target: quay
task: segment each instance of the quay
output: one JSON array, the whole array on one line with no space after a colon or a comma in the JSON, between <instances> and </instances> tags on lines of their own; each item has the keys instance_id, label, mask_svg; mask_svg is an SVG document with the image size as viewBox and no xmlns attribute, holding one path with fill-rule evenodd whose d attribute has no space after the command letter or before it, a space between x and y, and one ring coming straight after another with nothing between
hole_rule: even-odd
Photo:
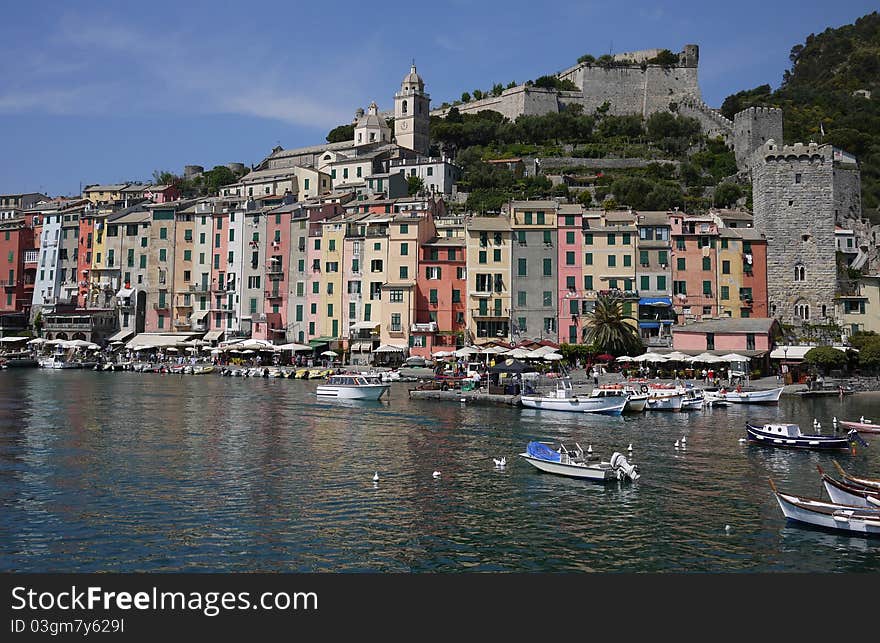
<instances>
[{"instance_id":1,"label":"quay","mask_svg":"<svg viewBox=\"0 0 880 643\"><path fill-rule=\"evenodd\" d=\"M409 389L409 395L410 399L419 400L432 400L460 402L464 400L466 404L492 405L521 406L520 395L508 395L492 394L476 391L444 390L429 390Z\"/></svg>"}]
</instances>

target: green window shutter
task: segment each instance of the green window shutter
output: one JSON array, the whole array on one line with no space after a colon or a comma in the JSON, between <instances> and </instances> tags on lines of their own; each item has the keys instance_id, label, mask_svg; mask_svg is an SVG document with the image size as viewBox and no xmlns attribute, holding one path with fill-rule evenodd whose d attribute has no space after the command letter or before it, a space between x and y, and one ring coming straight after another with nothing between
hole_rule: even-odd
<instances>
[{"instance_id":1,"label":"green window shutter","mask_svg":"<svg viewBox=\"0 0 880 643\"><path fill-rule=\"evenodd\" d=\"M726 260L722 262L722 274L730 274L730 261Z\"/></svg>"},{"instance_id":2,"label":"green window shutter","mask_svg":"<svg viewBox=\"0 0 880 643\"><path fill-rule=\"evenodd\" d=\"M527 276L527 259L523 258L518 258L518 267L517 276Z\"/></svg>"},{"instance_id":3,"label":"green window shutter","mask_svg":"<svg viewBox=\"0 0 880 643\"><path fill-rule=\"evenodd\" d=\"M729 300L729 287L727 286L721 286L721 291L720 298L723 300Z\"/></svg>"},{"instance_id":4,"label":"green window shutter","mask_svg":"<svg viewBox=\"0 0 880 643\"><path fill-rule=\"evenodd\" d=\"M487 252L485 251L479 251L478 260L479 264L486 264L487 262Z\"/></svg>"},{"instance_id":5,"label":"green window shutter","mask_svg":"<svg viewBox=\"0 0 880 643\"><path fill-rule=\"evenodd\" d=\"M710 281L703 281L703 294L706 295L711 295L712 293L712 282Z\"/></svg>"},{"instance_id":6,"label":"green window shutter","mask_svg":"<svg viewBox=\"0 0 880 643\"><path fill-rule=\"evenodd\" d=\"M567 231L566 234L566 243L569 245L573 245L575 242L575 232L571 231Z\"/></svg>"},{"instance_id":7,"label":"green window shutter","mask_svg":"<svg viewBox=\"0 0 880 643\"><path fill-rule=\"evenodd\" d=\"M525 307L527 300L527 291L518 291L517 296L517 307Z\"/></svg>"},{"instance_id":8,"label":"green window shutter","mask_svg":"<svg viewBox=\"0 0 880 643\"><path fill-rule=\"evenodd\" d=\"M607 236L607 243L610 247L610 245L615 245L616 243L616 234L614 233L608 233Z\"/></svg>"},{"instance_id":9,"label":"green window shutter","mask_svg":"<svg viewBox=\"0 0 880 643\"><path fill-rule=\"evenodd\" d=\"M494 249L493 252L493 261L496 262L500 262L501 260L501 250L499 249Z\"/></svg>"},{"instance_id":10,"label":"green window shutter","mask_svg":"<svg viewBox=\"0 0 880 643\"><path fill-rule=\"evenodd\" d=\"M668 252L664 250L662 250L658 252L658 262L662 265L668 265Z\"/></svg>"},{"instance_id":11,"label":"green window shutter","mask_svg":"<svg viewBox=\"0 0 880 643\"><path fill-rule=\"evenodd\" d=\"M608 255L607 259L607 263L608 267L615 267L616 265L616 256L614 255Z\"/></svg>"},{"instance_id":12,"label":"green window shutter","mask_svg":"<svg viewBox=\"0 0 880 643\"><path fill-rule=\"evenodd\" d=\"M640 277L640 290L650 290L650 280L649 276L644 275Z\"/></svg>"},{"instance_id":13,"label":"green window shutter","mask_svg":"<svg viewBox=\"0 0 880 643\"><path fill-rule=\"evenodd\" d=\"M401 252L401 256L408 256L408 243L401 243L401 247L400 252Z\"/></svg>"},{"instance_id":14,"label":"green window shutter","mask_svg":"<svg viewBox=\"0 0 880 643\"><path fill-rule=\"evenodd\" d=\"M702 260L702 269L705 271L710 271L711 269L711 258L709 257L703 257Z\"/></svg>"},{"instance_id":15,"label":"green window shutter","mask_svg":"<svg viewBox=\"0 0 880 643\"><path fill-rule=\"evenodd\" d=\"M593 243L593 234L591 233L587 233L584 235L584 239L585 245L592 245Z\"/></svg>"},{"instance_id":16,"label":"green window shutter","mask_svg":"<svg viewBox=\"0 0 880 643\"><path fill-rule=\"evenodd\" d=\"M664 276L657 276L657 290L663 291L666 290L666 277Z\"/></svg>"},{"instance_id":17,"label":"green window shutter","mask_svg":"<svg viewBox=\"0 0 880 643\"><path fill-rule=\"evenodd\" d=\"M544 244L549 245L553 244L552 243L552 239L551 232L550 230L546 230L544 231L543 232L543 240Z\"/></svg>"},{"instance_id":18,"label":"green window shutter","mask_svg":"<svg viewBox=\"0 0 880 643\"><path fill-rule=\"evenodd\" d=\"M632 263L631 259L632 259L631 255L627 254L626 253L623 257L623 263L624 267L630 267Z\"/></svg>"},{"instance_id":19,"label":"green window shutter","mask_svg":"<svg viewBox=\"0 0 880 643\"><path fill-rule=\"evenodd\" d=\"M631 241L631 234L629 233L622 233L622 244L625 245L630 245Z\"/></svg>"},{"instance_id":20,"label":"green window shutter","mask_svg":"<svg viewBox=\"0 0 880 643\"><path fill-rule=\"evenodd\" d=\"M585 275L584 278L584 289L587 290L593 290L593 279L592 275Z\"/></svg>"},{"instance_id":21,"label":"green window shutter","mask_svg":"<svg viewBox=\"0 0 880 643\"><path fill-rule=\"evenodd\" d=\"M593 254L591 253L586 253L585 256L585 265L593 265Z\"/></svg>"},{"instance_id":22,"label":"green window shutter","mask_svg":"<svg viewBox=\"0 0 880 643\"><path fill-rule=\"evenodd\" d=\"M678 258L677 259L677 270L680 271L685 271L686 269L686 259L682 257Z\"/></svg>"},{"instance_id":23,"label":"green window shutter","mask_svg":"<svg viewBox=\"0 0 880 643\"><path fill-rule=\"evenodd\" d=\"M569 252L566 252L566 265L570 266L575 265L575 252L571 251L567 251Z\"/></svg>"},{"instance_id":24,"label":"green window shutter","mask_svg":"<svg viewBox=\"0 0 880 643\"><path fill-rule=\"evenodd\" d=\"M546 258L543 261L543 276L552 276L553 272L552 271L552 259Z\"/></svg>"},{"instance_id":25,"label":"green window shutter","mask_svg":"<svg viewBox=\"0 0 880 643\"><path fill-rule=\"evenodd\" d=\"M649 255L648 251L644 250L639 250L640 266L647 266L649 263Z\"/></svg>"}]
</instances>

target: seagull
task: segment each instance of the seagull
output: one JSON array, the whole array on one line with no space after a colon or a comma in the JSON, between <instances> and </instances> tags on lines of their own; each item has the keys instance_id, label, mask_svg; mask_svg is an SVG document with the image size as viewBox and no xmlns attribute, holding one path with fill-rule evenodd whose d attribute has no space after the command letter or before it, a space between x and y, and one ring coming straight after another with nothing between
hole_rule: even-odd
<instances>
[{"instance_id":1,"label":"seagull","mask_svg":"<svg viewBox=\"0 0 880 643\"><path fill-rule=\"evenodd\" d=\"M502 456L501 460L493 458L494 463L496 467L501 468L505 467L506 465L506 457Z\"/></svg>"},{"instance_id":2,"label":"seagull","mask_svg":"<svg viewBox=\"0 0 880 643\"><path fill-rule=\"evenodd\" d=\"M379 477L378 472L374 472L374 475L372 479L374 483L379 481Z\"/></svg>"},{"instance_id":3,"label":"seagull","mask_svg":"<svg viewBox=\"0 0 880 643\"><path fill-rule=\"evenodd\" d=\"M441 475L442 474L438 471L434 471L432 475L435 479L440 477Z\"/></svg>"},{"instance_id":4,"label":"seagull","mask_svg":"<svg viewBox=\"0 0 880 643\"><path fill-rule=\"evenodd\" d=\"M731 529L731 527L728 523L726 526L725 524L725 532L730 533Z\"/></svg>"},{"instance_id":5,"label":"seagull","mask_svg":"<svg viewBox=\"0 0 880 643\"><path fill-rule=\"evenodd\" d=\"M675 448L678 449L680 445L678 440L677 439L674 445Z\"/></svg>"},{"instance_id":6,"label":"seagull","mask_svg":"<svg viewBox=\"0 0 880 643\"><path fill-rule=\"evenodd\" d=\"M747 442L747 439L745 438L741 438L737 441L740 443L744 443Z\"/></svg>"},{"instance_id":7,"label":"seagull","mask_svg":"<svg viewBox=\"0 0 880 643\"><path fill-rule=\"evenodd\" d=\"M593 445L589 445L588 448L587 452L588 454L592 454L593 451L592 446Z\"/></svg>"},{"instance_id":8,"label":"seagull","mask_svg":"<svg viewBox=\"0 0 880 643\"><path fill-rule=\"evenodd\" d=\"M687 440L686 436L684 436L681 439L681 443L683 447L685 445Z\"/></svg>"},{"instance_id":9,"label":"seagull","mask_svg":"<svg viewBox=\"0 0 880 643\"><path fill-rule=\"evenodd\" d=\"M629 451L627 452L632 452L633 450L632 444L630 443L627 450Z\"/></svg>"}]
</instances>

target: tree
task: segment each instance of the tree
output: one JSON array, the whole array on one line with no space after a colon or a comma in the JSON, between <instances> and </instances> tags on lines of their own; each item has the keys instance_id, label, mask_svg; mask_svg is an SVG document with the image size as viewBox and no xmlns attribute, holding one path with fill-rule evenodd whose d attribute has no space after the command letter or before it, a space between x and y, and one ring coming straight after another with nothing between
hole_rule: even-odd
<instances>
[{"instance_id":1,"label":"tree","mask_svg":"<svg viewBox=\"0 0 880 643\"><path fill-rule=\"evenodd\" d=\"M34 318L33 323L33 327L36 335L39 337L41 336L41 330L43 326L42 314L41 310L38 310Z\"/></svg>"},{"instance_id":2,"label":"tree","mask_svg":"<svg viewBox=\"0 0 880 643\"><path fill-rule=\"evenodd\" d=\"M720 208L728 208L733 206L743 195L743 191L741 187L735 183L725 182L717 186L714 195L714 206Z\"/></svg>"},{"instance_id":3,"label":"tree","mask_svg":"<svg viewBox=\"0 0 880 643\"><path fill-rule=\"evenodd\" d=\"M424 181L420 177L414 176L410 176L407 178L408 190L408 195L411 196L417 195L422 189L424 185Z\"/></svg>"},{"instance_id":4,"label":"tree","mask_svg":"<svg viewBox=\"0 0 880 643\"><path fill-rule=\"evenodd\" d=\"M203 185L209 194L218 192L220 187L237 182L237 177L231 169L225 166L215 166L212 170L206 171L203 175Z\"/></svg>"},{"instance_id":5,"label":"tree","mask_svg":"<svg viewBox=\"0 0 880 643\"><path fill-rule=\"evenodd\" d=\"M619 295L613 294L600 294L597 298L594 309L586 315L586 325L584 329L584 343L589 343L599 352L606 352L616 356L628 354L640 354L643 350L643 346L635 325L629 322L635 322L635 318L623 312L624 299Z\"/></svg>"},{"instance_id":6,"label":"tree","mask_svg":"<svg viewBox=\"0 0 880 643\"><path fill-rule=\"evenodd\" d=\"M849 345L859 351L860 351L867 345L871 343L880 341L880 335L873 331L860 331L852 334L849 338Z\"/></svg>"},{"instance_id":7,"label":"tree","mask_svg":"<svg viewBox=\"0 0 880 643\"><path fill-rule=\"evenodd\" d=\"M180 183L181 179L180 177L167 170L155 170L152 174L154 185L172 185Z\"/></svg>"},{"instance_id":8,"label":"tree","mask_svg":"<svg viewBox=\"0 0 880 643\"><path fill-rule=\"evenodd\" d=\"M331 143L352 141L354 137L354 125L351 124L337 126L326 135L326 140Z\"/></svg>"},{"instance_id":9,"label":"tree","mask_svg":"<svg viewBox=\"0 0 880 643\"><path fill-rule=\"evenodd\" d=\"M867 342L860 350L859 357L859 366L869 369L877 369L880 365L880 337L874 337L871 341Z\"/></svg>"},{"instance_id":10,"label":"tree","mask_svg":"<svg viewBox=\"0 0 880 643\"><path fill-rule=\"evenodd\" d=\"M494 96L499 96L503 93L504 89L504 88L501 83L497 83L493 85L493 87L490 93Z\"/></svg>"},{"instance_id":11,"label":"tree","mask_svg":"<svg viewBox=\"0 0 880 643\"><path fill-rule=\"evenodd\" d=\"M481 100L484 96L482 91L478 89L475 89L472 94L475 101L476 100Z\"/></svg>"},{"instance_id":12,"label":"tree","mask_svg":"<svg viewBox=\"0 0 880 643\"><path fill-rule=\"evenodd\" d=\"M471 98L470 94L467 92L463 92L461 96L461 101L464 103L470 102Z\"/></svg>"},{"instance_id":13,"label":"tree","mask_svg":"<svg viewBox=\"0 0 880 643\"><path fill-rule=\"evenodd\" d=\"M820 346L810 349L804 356L803 361L807 364L821 369L825 371L845 366L847 362L847 358L844 352L829 346Z\"/></svg>"},{"instance_id":14,"label":"tree","mask_svg":"<svg viewBox=\"0 0 880 643\"><path fill-rule=\"evenodd\" d=\"M589 190L582 190L577 198L578 203L588 208L593 202L592 196Z\"/></svg>"},{"instance_id":15,"label":"tree","mask_svg":"<svg viewBox=\"0 0 880 643\"><path fill-rule=\"evenodd\" d=\"M666 67L678 65L679 61L679 55L674 53L667 49L663 49L658 55L645 61L649 64L661 65Z\"/></svg>"},{"instance_id":16,"label":"tree","mask_svg":"<svg viewBox=\"0 0 880 643\"><path fill-rule=\"evenodd\" d=\"M602 204L603 209L606 211L614 210L618 208L618 202L613 198L605 198Z\"/></svg>"}]
</instances>

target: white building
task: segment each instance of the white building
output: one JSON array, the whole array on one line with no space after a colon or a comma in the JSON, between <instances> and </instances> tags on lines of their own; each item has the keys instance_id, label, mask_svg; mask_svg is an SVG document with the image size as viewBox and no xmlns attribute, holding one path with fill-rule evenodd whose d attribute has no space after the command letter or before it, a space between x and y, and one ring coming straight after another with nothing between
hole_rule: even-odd
<instances>
[{"instance_id":1,"label":"white building","mask_svg":"<svg viewBox=\"0 0 880 643\"><path fill-rule=\"evenodd\" d=\"M53 306L57 301L61 284L61 277L58 267L62 215L50 211L43 215L42 231L40 237L40 250L25 250L25 263L33 259L37 259L37 267L32 304L32 310L34 314L38 308L45 306Z\"/></svg>"},{"instance_id":2,"label":"white building","mask_svg":"<svg viewBox=\"0 0 880 643\"><path fill-rule=\"evenodd\" d=\"M400 172L407 179L412 176L418 177L422 180L425 191L431 193L451 195L453 185L461 177L461 171L459 167L444 158L416 157L418 158L407 158L393 159L389 161L388 173Z\"/></svg>"}]
</instances>

